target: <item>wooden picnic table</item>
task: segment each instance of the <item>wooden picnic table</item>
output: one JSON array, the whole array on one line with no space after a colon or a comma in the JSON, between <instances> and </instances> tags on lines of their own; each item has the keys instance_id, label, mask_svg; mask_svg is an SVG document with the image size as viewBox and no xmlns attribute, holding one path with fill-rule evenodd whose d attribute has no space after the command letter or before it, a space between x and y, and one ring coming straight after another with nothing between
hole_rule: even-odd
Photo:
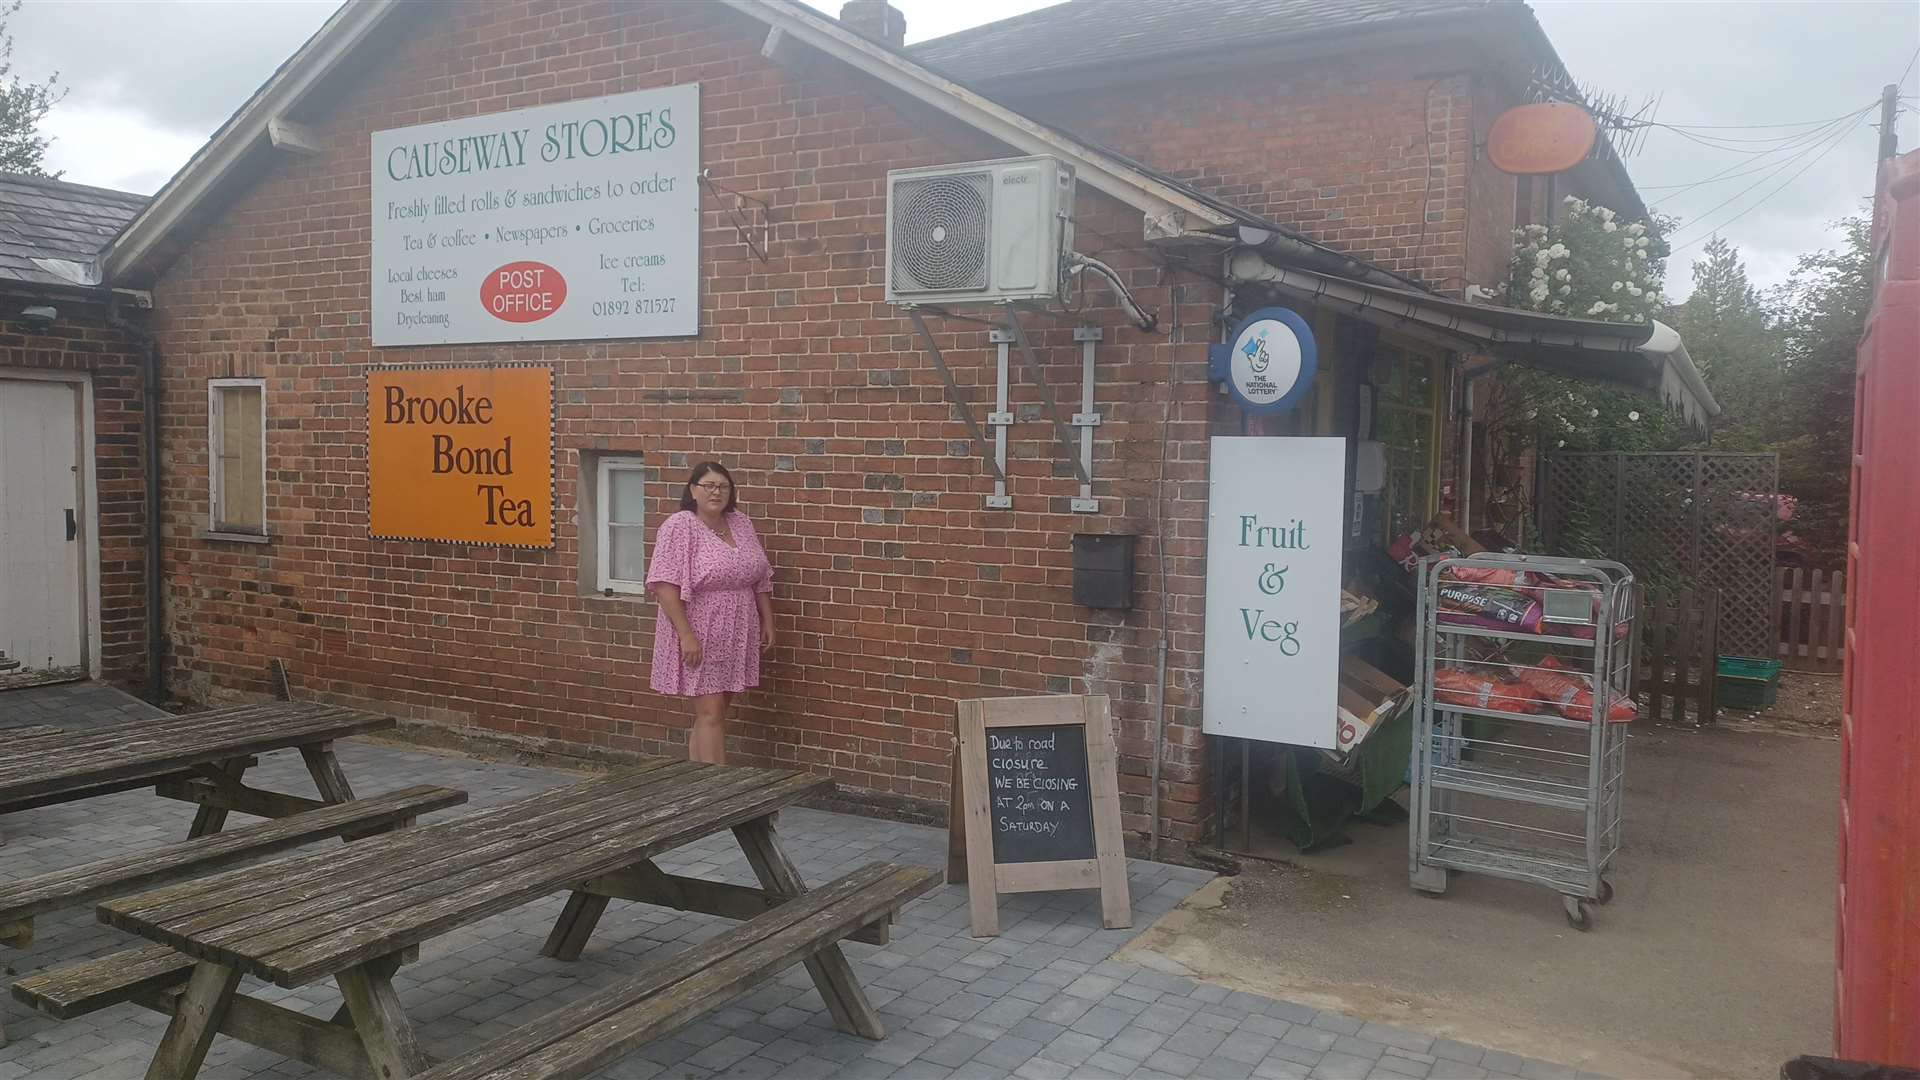
<instances>
[{"instance_id":1,"label":"wooden picnic table","mask_svg":"<svg viewBox=\"0 0 1920 1080\"><path fill-rule=\"evenodd\" d=\"M0 739L0 814L150 786L160 795L199 804L190 836L218 832L230 811L276 818L353 799L352 791L331 748L334 739L395 727L393 718L353 709L306 703L276 702L134 721L79 731L37 729ZM241 779L256 754L285 749L299 749L322 798L314 800L244 786Z\"/></svg>"},{"instance_id":2,"label":"wooden picnic table","mask_svg":"<svg viewBox=\"0 0 1920 1080\"><path fill-rule=\"evenodd\" d=\"M743 919L766 913L807 891L775 834L776 812L833 786L827 778L790 771L647 759L637 766L448 821L358 841L348 849L285 859L102 903L101 920L181 952L171 992L127 995L172 1016L147 1076L193 1077L216 1031L344 1075L404 1078L430 1066L391 982L403 952L426 940L563 890L571 894L542 951L546 956L577 959L611 898L631 900ZM654 856L731 828L762 885L756 888L667 874L653 863ZM841 1029L879 1038L881 1027L837 945L807 959L808 970ZM236 992L243 973L292 989L330 977L338 983L346 1005L330 1023ZM857 939L884 941L884 927L869 926Z\"/></svg>"}]
</instances>

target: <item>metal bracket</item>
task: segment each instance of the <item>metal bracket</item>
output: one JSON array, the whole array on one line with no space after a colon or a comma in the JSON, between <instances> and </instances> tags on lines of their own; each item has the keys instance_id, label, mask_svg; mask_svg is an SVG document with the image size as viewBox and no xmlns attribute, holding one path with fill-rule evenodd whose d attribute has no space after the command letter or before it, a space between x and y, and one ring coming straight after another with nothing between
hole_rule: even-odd
<instances>
[{"instance_id":1,"label":"metal bracket","mask_svg":"<svg viewBox=\"0 0 1920 1080\"><path fill-rule=\"evenodd\" d=\"M991 509L1012 509L1012 497L1007 495L988 495L986 499L986 508Z\"/></svg>"},{"instance_id":2,"label":"metal bracket","mask_svg":"<svg viewBox=\"0 0 1920 1080\"><path fill-rule=\"evenodd\" d=\"M1099 342L1104 340L1104 332L1102 328L1096 327L1078 327L1073 330L1073 339L1077 342Z\"/></svg>"},{"instance_id":3,"label":"metal bracket","mask_svg":"<svg viewBox=\"0 0 1920 1080\"><path fill-rule=\"evenodd\" d=\"M982 458L991 469L998 480L1004 484L1006 477L1000 465L987 450L987 439L973 415L971 409L953 375L945 362L918 309L909 309L908 314L917 332L922 339L947 389L950 402L967 427L976 446L980 450Z\"/></svg>"},{"instance_id":4,"label":"metal bracket","mask_svg":"<svg viewBox=\"0 0 1920 1080\"><path fill-rule=\"evenodd\" d=\"M992 412L987 415L986 424L990 427L1011 427L1015 422L1013 412Z\"/></svg>"},{"instance_id":5,"label":"metal bracket","mask_svg":"<svg viewBox=\"0 0 1920 1080\"><path fill-rule=\"evenodd\" d=\"M1091 484L1090 474L1078 457L1069 435L1068 425L1063 421L1057 404L1042 371L1036 354L1020 325L1015 307L1008 305L1006 312L1008 328L1021 352L1029 374L1046 409L1058 442L1081 483Z\"/></svg>"},{"instance_id":6,"label":"metal bracket","mask_svg":"<svg viewBox=\"0 0 1920 1080\"><path fill-rule=\"evenodd\" d=\"M1103 422L1102 414L1097 412L1073 413L1069 425L1076 428L1100 427Z\"/></svg>"},{"instance_id":7,"label":"metal bracket","mask_svg":"<svg viewBox=\"0 0 1920 1080\"><path fill-rule=\"evenodd\" d=\"M1070 511L1078 513L1097 513L1099 509L1099 500L1091 498L1076 498L1070 499Z\"/></svg>"}]
</instances>

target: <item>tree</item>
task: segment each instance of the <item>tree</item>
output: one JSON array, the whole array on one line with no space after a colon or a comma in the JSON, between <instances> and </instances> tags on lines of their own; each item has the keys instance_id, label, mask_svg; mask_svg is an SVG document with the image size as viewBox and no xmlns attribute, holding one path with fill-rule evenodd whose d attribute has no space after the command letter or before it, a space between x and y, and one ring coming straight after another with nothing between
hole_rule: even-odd
<instances>
[{"instance_id":1,"label":"tree","mask_svg":"<svg viewBox=\"0 0 1920 1080\"><path fill-rule=\"evenodd\" d=\"M1844 564L1847 539L1856 350L1863 333L1871 300L1871 255L1869 219L1858 215L1837 222L1846 246L1801 256L1788 281L1769 298L1777 311L1780 342L1780 392L1773 410L1780 428L1768 448L1780 454L1780 490L1795 497L1799 506L1791 529L1803 540L1814 563L1836 568Z\"/></svg>"},{"instance_id":2,"label":"tree","mask_svg":"<svg viewBox=\"0 0 1920 1080\"><path fill-rule=\"evenodd\" d=\"M22 7L22 0L14 0L10 3L0 2L0 171L58 179L61 174L44 170L44 155L52 140L38 131L41 121L64 96L66 90L58 85L58 72L37 83L24 80L13 71L14 40L7 23Z\"/></svg>"},{"instance_id":3,"label":"tree","mask_svg":"<svg viewBox=\"0 0 1920 1080\"><path fill-rule=\"evenodd\" d=\"M1670 309L1666 317L1686 342L1692 359L1710 384L1723 412L1714 429L1714 444L1719 449L1757 451L1780 438L1781 370L1778 335L1770 325L1771 318L1765 298L1750 283L1738 249L1717 235L1708 240L1702 258L1691 263L1695 286L1687 301Z\"/></svg>"}]
</instances>

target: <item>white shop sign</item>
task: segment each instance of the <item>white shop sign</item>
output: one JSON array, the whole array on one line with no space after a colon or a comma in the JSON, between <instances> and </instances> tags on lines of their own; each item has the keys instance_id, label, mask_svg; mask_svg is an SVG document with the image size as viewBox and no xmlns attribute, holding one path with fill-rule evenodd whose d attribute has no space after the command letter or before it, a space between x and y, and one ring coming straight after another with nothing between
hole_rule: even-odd
<instances>
[{"instance_id":1,"label":"white shop sign","mask_svg":"<svg viewBox=\"0 0 1920 1080\"><path fill-rule=\"evenodd\" d=\"M1202 729L1208 734L1323 748L1335 747L1339 652L1342 494L1345 468L1344 438L1216 437L1211 440Z\"/></svg>"},{"instance_id":2,"label":"white shop sign","mask_svg":"<svg viewBox=\"0 0 1920 1080\"><path fill-rule=\"evenodd\" d=\"M685 85L384 131L372 135L372 339L375 346L687 336L699 332L699 86Z\"/></svg>"}]
</instances>

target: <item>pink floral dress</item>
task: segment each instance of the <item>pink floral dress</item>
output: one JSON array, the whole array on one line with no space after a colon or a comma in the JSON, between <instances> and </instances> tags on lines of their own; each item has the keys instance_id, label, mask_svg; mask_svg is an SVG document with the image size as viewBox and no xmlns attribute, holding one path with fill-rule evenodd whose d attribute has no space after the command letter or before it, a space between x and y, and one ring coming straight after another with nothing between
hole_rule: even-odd
<instances>
[{"instance_id":1,"label":"pink floral dress","mask_svg":"<svg viewBox=\"0 0 1920 1080\"><path fill-rule=\"evenodd\" d=\"M756 594L772 592L772 569L748 515L736 510L727 513L726 522L735 544L730 546L698 519L696 512L682 510L667 518L658 531L647 577L649 592L657 597L657 584L677 585L691 628L702 646L703 658L699 667L689 667L681 661L677 631L663 610L657 617L650 685L658 692L682 696L741 691L759 685L760 625Z\"/></svg>"}]
</instances>

